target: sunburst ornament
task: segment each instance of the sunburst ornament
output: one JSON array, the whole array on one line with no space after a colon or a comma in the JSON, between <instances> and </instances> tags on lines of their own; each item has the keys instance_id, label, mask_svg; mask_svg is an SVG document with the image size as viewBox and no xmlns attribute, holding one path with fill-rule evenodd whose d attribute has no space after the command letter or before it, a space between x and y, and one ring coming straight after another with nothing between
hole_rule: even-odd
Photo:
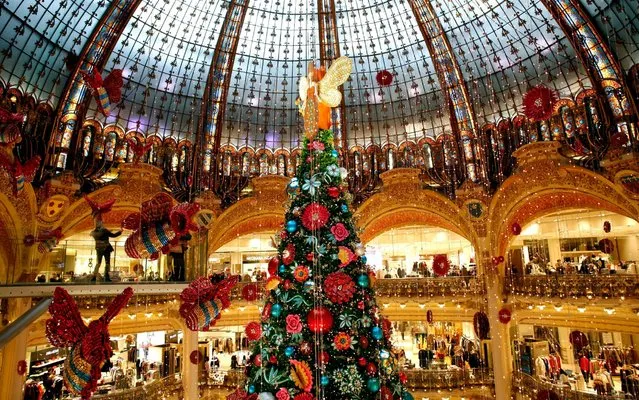
<instances>
[{"instance_id":1,"label":"sunburst ornament","mask_svg":"<svg viewBox=\"0 0 639 400\"><path fill-rule=\"evenodd\" d=\"M558 98L555 91L543 85L537 85L526 92L523 97L523 112L530 120L537 121L546 120L552 116L553 110Z\"/></svg>"},{"instance_id":2,"label":"sunburst ornament","mask_svg":"<svg viewBox=\"0 0 639 400\"><path fill-rule=\"evenodd\" d=\"M305 136L311 141L314 137L319 129L329 129L331 125L330 109L339 106L342 99L342 94L337 88L347 80L352 70L353 64L350 58L344 56L335 60L327 71L324 66L316 67L313 62L309 63L308 76L300 78L299 85L299 98L297 102L300 112L304 117L304 124Z\"/></svg>"}]
</instances>

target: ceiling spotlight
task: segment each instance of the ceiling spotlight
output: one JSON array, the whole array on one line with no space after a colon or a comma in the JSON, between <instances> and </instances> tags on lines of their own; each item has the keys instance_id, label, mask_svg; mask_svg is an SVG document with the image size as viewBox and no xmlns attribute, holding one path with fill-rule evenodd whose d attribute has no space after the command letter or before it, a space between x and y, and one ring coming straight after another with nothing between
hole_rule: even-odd
<instances>
[{"instance_id":1,"label":"ceiling spotlight","mask_svg":"<svg viewBox=\"0 0 639 400\"><path fill-rule=\"evenodd\" d=\"M389 307L391 305L387 303L384 303L383 305L383 309L384 307L385 309Z\"/></svg>"},{"instance_id":2,"label":"ceiling spotlight","mask_svg":"<svg viewBox=\"0 0 639 400\"><path fill-rule=\"evenodd\" d=\"M134 313L129 313L128 316L132 321L134 319L138 316Z\"/></svg>"},{"instance_id":3,"label":"ceiling spotlight","mask_svg":"<svg viewBox=\"0 0 639 400\"><path fill-rule=\"evenodd\" d=\"M438 307L440 308L444 308L445 307L445 303L438 303Z\"/></svg>"},{"instance_id":4,"label":"ceiling spotlight","mask_svg":"<svg viewBox=\"0 0 639 400\"><path fill-rule=\"evenodd\" d=\"M610 315L614 314L616 310L613 308L604 308L604 311L609 315Z\"/></svg>"},{"instance_id":5,"label":"ceiling spotlight","mask_svg":"<svg viewBox=\"0 0 639 400\"><path fill-rule=\"evenodd\" d=\"M242 313L245 309L245 306L240 306L239 309Z\"/></svg>"},{"instance_id":6,"label":"ceiling spotlight","mask_svg":"<svg viewBox=\"0 0 639 400\"><path fill-rule=\"evenodd\" d=\"M538 309L543 311L544 310L546 306L542 304L543 305L537 305L537 307Z\"/></svg>"},{"instance_id":7,"label":"ceiling spotlight","mask_svg":"<svg viewBox=\"0 0 639 400\"><path fill-rule=\"evenodd\" d=\"M90 323L92 319L89 317L82 317L82 318L86 324L89 324Z\"/></svg>"},{"instance_id":8,"label":"ceiling spotlight","mask_svg":"<svg viewBox=\"0 0 639 400\"><path fill-rule=\"evenodd\" d=\"M459 304L456 304L456 308L460 309L461 308L461 304L457 303Z\"/></svg>"},{"instance_id":9,"label":"ceiling spotlight","mask_svg":"<svg viewBox=\"0 0 639 400\"><path fill-rule=\"evenodd\" d=\"M400 303L399 306L401 309L405 309L406 307L406 303Z\"/></svg>"},{"instance_id":10,"label":"ceiling spotlight","mask_svg":"<svg viewBox=\"0 0 639 400\"><path fill-rule=\"evenodd\" d=\"M424 309L426 305L427 304L421 303L419 305L420 309Z\"/></svg>"},{"instance_id":11,"label":"ceiling spotlight","mask_svg":"<svg viewBox=\"0 0 639 400\"><path fill-rule=\"evenodd\" d=\"M145 317L147 318L151 318L153 315L153 313L151 312L147 312L146 314L145 312Z\"/></svg>"},{"instance_id":12,"label":"ceiling spotlight","mask_svg":"<svg viewBox=\"0 0 639 400\"><path fill-rule=\"evenodd\" d=\"M526 307L530 310L532 310L534 307L534 305L532 304L530 304Z\"/></svg>"},{"instance_id":13,"label":"ceiling spotlight","mask_svg":"<svg viewBox=\"0 0 639 400\"><path fill-rule=\"evenodd\" d=\"M584 313L586 311L586 307L577 307L577 309L580 313Z\"/></svg>"},{"instance_id":14,"label":"ceiling spotlight","mask_svg":"<svg viewBox=\"0 0 639 400\"><path fill-rule=\"evenodd\" d=\"M556 305L555 304L554 309L559 312L563 310L563 306L561 305Z\"/></svg>"},{"instance_id":15,"label":"ceiling spotlight","mask_svg":"<svg viewBox=\"0 0 639 400\"><path fill-rule=\"evenodd\" d=\"M162 312L158 312L157 316L158 314L158 317L162 317L163 315L163 313Z\"/></svg>"}]
</instances>

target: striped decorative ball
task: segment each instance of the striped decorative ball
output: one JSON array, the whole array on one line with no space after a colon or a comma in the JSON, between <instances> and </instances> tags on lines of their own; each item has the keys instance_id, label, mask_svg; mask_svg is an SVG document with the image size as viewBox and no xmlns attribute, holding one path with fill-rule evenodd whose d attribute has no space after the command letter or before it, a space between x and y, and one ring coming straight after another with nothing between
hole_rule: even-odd
<instances>
[{"instance_id":1,"label":"striped decorative ball","mask_svg":"<svg viewBox=\"0 0 639 400\"><path fill-rule=\"evenodd\" d=\"M129 236L125 243L125 251L128 256L132 258L148 258L153 254L161 251L162 248L170 243L175 237L175 233L167 222L162 224L156 224L150 227L142 229L136 234Z\"/></svg>"},{"instance_id":2,"label":"striped decorative ball","mask_svg":"<svg viewBox=\"0 0 639 400\"><path fill-rule=\"evenodd\" d=\"M222 302L218 299L204 302L195 307L191 313L186 318L186 323L190 330L198 330L208 326L215 320L222 310Z\"/></svg>"}]
</instances>

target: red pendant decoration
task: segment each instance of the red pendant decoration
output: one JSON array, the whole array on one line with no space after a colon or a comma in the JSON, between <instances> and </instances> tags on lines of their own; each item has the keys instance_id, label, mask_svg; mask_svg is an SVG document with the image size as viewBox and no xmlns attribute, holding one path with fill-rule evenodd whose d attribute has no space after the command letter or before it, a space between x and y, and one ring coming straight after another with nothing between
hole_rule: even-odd
<instances>
[{"instance_id":1,"label":"red pendant decoration","mask_svg":"<svg viewBox=\"0 0 639 400\"><path fill-rule=\"evenodd\" d=\"M516 222L514 222L511 226L511 233L516 236L520 235L522 230L521 226Z\"/></svg>"},{"instance_id":2,"label":"red pendant decoration","mask_svg":"<svg viewBox=\"0 0 639 400\"><path fill-rule=\"evenodd\" d=\"M392 73L387 70L380 70L376 75L376 80L380 86L384 86L382 87L388 86L392 83L393 79L393 77Z\"/></svg>"},{"instance_id":3,"label":"red pendant decoration","mask_svg":"<svg viewBox=\"0 0 639 400\"><path fill-rule=\"evenodd\" d=\"M432 310L428 310L426 314L426 319L429 324L433 324L434 319L433 318L433 314Z\"/></svg>"},{"instance_id":4,"label":"red pendant decoration","mask_svg":"<svg viewBox=\"0 0 639 400\"><path fill-rule=\"evenodd\" d=\"M17 364L17 371L18 375L23 376L27 371L27 365L26 360L19 360Z\"/></svg>"},{"instance_id":5,"label":"red pendant decoration","mask_svg":"<svg viewBox=\"0 0 639 400\"><path fill-rule=\"evenodd\" d=\"M330 330L333 325L333 317L331 313L327 308L323 307L318 307L313 309L308 313L307 318L307 322L310 330L314 333L326 333Z\"/></svg>"},{"instance_id":6,"label":"red pendant decoration","mask_svg":"<svg viewBox=\"0 0 639 400\"><path fill-rule=\"evenodd\" d=\"M512 313L510 309L503 307L505 308L500 309L498 314L499 320L502 324L507 324L511 321L512 317Z\"/></svg>"},{"instance_id":7,"label":"red pendant decoration","mask_svg":"<svg viewBox=\"0 0 639 400\"><path fill-rule=\"evenodd\" d=\"M605 233L609 233L611 230L611 225L610 221L605 221L603 224L603 229Z\"/></svg>"},{"instance_id":8,"label":"red pendant decoration","mask_svg":"<svg viewBox=\"0 0 639 400\"><path fill-rule=\"evenodd\" d=\"M488 339L488 334L490 329L489 322L487 315L482 311L478 311L480 312L475 313L473 320L474 329L475 333L480 340Z\"/></svg>"},{"instance_id":9,"label":"red pendant decoration","mask_svg":"<svg viewBox=\"0 0 639 400\"><path fill-rule=\"evenodd\" d=\"M277 257L272 257L269 261L268 265L268 269L267 269L270 276L277 275L279 264L279 258Z\"/></svg>"},{"instance_id":10,"label":"red pendant decoration","mask_svg":"<svg viewBox=\"0 0 639 400\"><path fill-rule=\"evenodd\" d=\"M538 392L536 399L539 400L560 400L560 399L559 395L555 392L548 389L543 389Z\"/></svg>"},{"instance_id":11,"label":"red pendant decoration","mask_svg":"<svg viewBox=\"0 0 639 400\"><path fill-rule=\"evenodd\" d=\"M611 254L614 250L614 245L610 239L604 238L606 239L601 239L598 244L598 247L600 251L606 254Z\"/></svg>"},{"instance_id":12,"label":"red pendant decoration","mask_svg":"<svg viewBox=\"0 0 639 400\"><path fill-rule=\"evenodd\" d=\"M249 301L255 301L258 297L258 287L256 284L252 283L248 284L242 288L242 296L244 300Z\"/></svg>"},{"instance_id":13,"label":"red pendant decoration","mask_svg":"<svg viewBox=\"0 0 639 400\"><path fill-rule=\"evenodd\" d=\"M446 275L449 271L450 267L450 263L445 254L439 254L434 257L433 262L433 272L438 276L442 276Z\"/></svg>"},{"instance_id":14,"label":"red pendant decoration","mask_svg":"<svg viewBox=\"0 0 639 400\"><path fill-rule=\"evenodd\" d=\"M627 144L628 142L628 137L625 133L621 132L617 132L610 137L610 143L611 147L616 148L620 148Z\"/></svg>"},{"instance_id":15,"label":"red pendant decoration","mask_svg":"<svg viewBox=\"0 0 639 400\"><path fill-rule=\"evenodd\" d=\"M254 341L260 338L260 337L262 333L261 324L257 322L253 321L247 324L245 328L245 332L247 337L249 341Z\"/></svg>"},{"instance_id":16,"label":"red pendant decoration","mask_svg":"<svg viewBox=\"0 0 639 400\"><path fill-rule=\"evenodd\" d=\"M577 331L572 331L569 336L569 340L571 344L575 347L576 351L581 349L589 344L589 340L587 336L581 331L575 330Z\"/></svg>"},{"instance_id":17,"label":"red pendant decoration","mask_svg":"<svg viewBox=\"0 0 639 400\"><path fill-rule=\"evenodd\" d=\"M530 89L523 97L523 112L527 117L533 121L538 121L545 120L551 117L553 112L554 107L557 101L557 95L555 91L543 85L539 85Z\"/></svg>"},{"instance_id":18,"label":"red pendant decoration","mask_svg":"<svg viewBox=\"0 0 639 400\"><path fill-rule=\"evenodd\" d=\"M198 350L193 350L190 355L190 362L197 365L202 359L202 353Z\"/></svg>"}]
</instances>

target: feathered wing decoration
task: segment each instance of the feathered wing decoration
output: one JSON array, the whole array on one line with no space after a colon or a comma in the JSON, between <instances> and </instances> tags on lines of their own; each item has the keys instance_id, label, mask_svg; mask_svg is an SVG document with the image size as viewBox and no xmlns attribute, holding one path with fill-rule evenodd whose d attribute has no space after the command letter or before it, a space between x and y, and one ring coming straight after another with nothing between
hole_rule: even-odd
<instances>
[{"instance_id":1,"label":"feathered wing decoration","mask_svg":"<svg viewBox=\"0 0 639 400\"><path fill-rule=\"evenodd\" d=\"M134 152L134 162L136 163L140 161L144 155L153 147L153 142L149 140L148 142L142 143L138 139L128 138L127 142L129 146Z\"/></svg>"},{"instance_id":2,"label":"feathered wing decoration","mask_svg":"<svg viewBox=\"0 0 639 400\"><path fill-rule=\"evenodd\" d=\"M98 203L85 195L83 198L88 203L92 210L92 215L99 215L105 213L110 212L116 200L114 199L110 199L102 203Z\"/></svg>"},{"instance_id":3,"label":"feathered wing decoration","mask_svg":"<svg viewBox=\"0 0 639 400\"><path fill-rule=\"evenodd\" d=\"M195 331L214 325L217 319L219 319L222 311L230 306L230 291L238 281L238 277L234 276L213 284L210 279L205 277L201 277L192 282L188 287L183 290L180 296L182 303L180 307L180 313L185 320L188 328Z\"/></svg>"},{"instance_id":4,"label":"feathered wing decoration","mask_svg":"<svg viewBox=\"0 0 639 400\"><path fill-rule=\"evenodd\" d=\"M12 184L14 196L18 196L23 189L25 182L32 182L42 159L38 156L33 157L23 164L14 156L13 149L16 144L21 142L22 138L20 130L20 125L24 120L24 114L12 113L4 109L0 108L0 168L5 170L9 175L10 180Z\"/></svg>"},{"instance_id":5,"label":"feathered wing decoration","mask_svg":"<svg viewBox=\"0 0 639 400\"><path fill-rule=\"evenodd\" d=\"M122 69L114 69L104 80L97 68L94 68L92 74L80 71L84 81L91 90L94 96L101 113L106 117L110 116L111 104L120 102L122 97L122 93L121 89L123 85L122 73Z\"/></svg>"},{"instance_id":6,"label":"feathered wing decoration","mask_svg":"<svg viewBox=\"0 0 639 400\"><path fill-rule=\"evenodd\" d=\"M57 287L54 292L52 304L48 307L51 318L46 321L45 333L47 338L52 345L56 347L63 348L71 347L81 340L87 332L87 328L82 319L77 305L75 301L64 288Z\"/></svg>"},{"instance_id":7,"label":"feathered wing decoration","mask_svg":"<svg viewBox=\"0 0 639 400\"><path fill-rule=\"evenodd\" d=\"M62 348L70 348L70 352L65 361L63 376L66 388L72 393L81 395L83 399L89 399L96 388L102 365L113 353L110 344L110 336L108 330L108 324L126 305L133 294L133 290L129 287L114 299L102 317L90 323L88 327L83 323L77 304L65 289L59 287L55 289L53 301L48 309L52 317L46 321L46 336L52 345Z\"/></svg>"}]
</instances>

